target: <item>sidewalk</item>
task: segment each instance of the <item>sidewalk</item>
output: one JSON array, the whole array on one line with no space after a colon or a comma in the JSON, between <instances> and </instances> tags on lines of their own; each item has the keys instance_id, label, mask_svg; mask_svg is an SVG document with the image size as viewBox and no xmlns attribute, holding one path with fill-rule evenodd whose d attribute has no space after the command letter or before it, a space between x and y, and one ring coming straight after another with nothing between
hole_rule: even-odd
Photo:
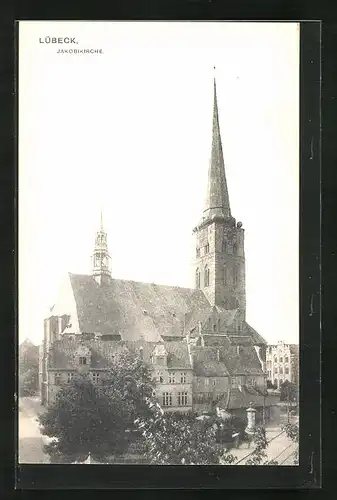
<instances>
[{"instance_id":1,"label":"sidewalk","mask_svg":"<svg viewBox=\"0 0 337 500\"><path fill-rule=\"evenodd\" d=\"M19 463L48 463L49 459L43 451L43 447L44 441L41 435L37 420L37 416L40 411L41 406L37 398L20 398L19 402L18 423L18 441Z\"/></svg>"}]
</instances>

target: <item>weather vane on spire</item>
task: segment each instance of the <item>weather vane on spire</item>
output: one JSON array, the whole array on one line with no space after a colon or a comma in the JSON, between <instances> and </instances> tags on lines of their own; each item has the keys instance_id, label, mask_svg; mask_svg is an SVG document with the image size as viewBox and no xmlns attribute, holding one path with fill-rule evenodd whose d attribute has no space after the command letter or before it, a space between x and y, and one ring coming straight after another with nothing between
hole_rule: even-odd
<instances>
[{"instance_id":1,"label":"weather vane on spire","mask_svg":"<svg viewBox=\"0 0 337 500\"><path fill-rule=\"evenodd\" d=\"M100 229L102 233L103 231L103 221L102 206L100 209Z\"/></svg>"}]
</instances>

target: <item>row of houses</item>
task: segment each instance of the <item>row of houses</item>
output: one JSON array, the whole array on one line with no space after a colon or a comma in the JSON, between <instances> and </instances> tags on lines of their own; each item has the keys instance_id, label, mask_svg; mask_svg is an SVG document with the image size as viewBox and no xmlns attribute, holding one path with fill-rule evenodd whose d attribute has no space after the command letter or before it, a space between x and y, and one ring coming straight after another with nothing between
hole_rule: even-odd
<instances>
[{"instance_id":1,"label":"row of houses","mask_svg":"<svg viewBox=\"0 0 337 500\"><path fill-rule=\"evenodd\" d=\"M159 342L148 342L144 340L130 341L103 339L88 334L74 335L66 334L56 335L48 347L43 345L40 352L40 383L41 403L47 406L55 402L56 395L62 386L70 383L77 374L87 374L94 384L100 384L108 375L109 368L115 356L129 350L136 356L140 357L150 368L155 385L155 396L164 411L172 411L185 412L191 410L201 414L211 411L215 407L233 414L245 417L247 408L252 404L258 411L258 419L262 417L263 412L267 420L277 418L277 410L278 396L269 396L266 390L266 379L263 363L252 340L247 337L245 346L241 337L239 345L236 336L221 334L221 344L212 333L195 333L178 340L163 340ZM45 323L46 330L50 331L52 325L61 325L62 318L52 316Z\"/></svg>"}]
</instances>

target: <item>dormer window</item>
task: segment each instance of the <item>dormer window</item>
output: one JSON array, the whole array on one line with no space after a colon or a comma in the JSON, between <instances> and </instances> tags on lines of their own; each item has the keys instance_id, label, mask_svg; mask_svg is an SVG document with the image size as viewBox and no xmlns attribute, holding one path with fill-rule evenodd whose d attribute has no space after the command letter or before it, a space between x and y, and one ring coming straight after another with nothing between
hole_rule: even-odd
<instances>
[{"instance_id":1,"label":"dormer window","mask_svg":"<svg viewBox=\"0 0 337 500\"><path fill-rule=\"evenodd\" d=\"M87 358L85 357L79 357L79 364L82 365L86 365L87 363Z\"/></svg>"},{"instance_id":2,"label":"dormer window","mask_svg":"<svg viewBox=\"0 0 337 500\"><path fill-rule=\"evenodd\" d=\"M55 385L57 386L61 385L61 373L55 373Z\"/></svg>"}]
</instances>

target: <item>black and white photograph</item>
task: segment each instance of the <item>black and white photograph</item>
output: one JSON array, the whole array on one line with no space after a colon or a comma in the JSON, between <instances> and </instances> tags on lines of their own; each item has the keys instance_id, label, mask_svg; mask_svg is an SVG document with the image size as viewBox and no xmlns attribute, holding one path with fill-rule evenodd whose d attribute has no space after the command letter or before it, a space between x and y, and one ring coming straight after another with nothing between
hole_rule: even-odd
<instances>
[{"instance_id":1,"label":"black and white photograph","mask_svg":"<svg viewBox=\"0 0 337 500\"><path fill-rule=\"evenodd\" d=\"M18 464L224 465L299 466L299 357L299 173L300 143L299 135L300 30L298 22L157 22L19 21L18 54L18 402Z\"/></svg>"}]
</instances>

